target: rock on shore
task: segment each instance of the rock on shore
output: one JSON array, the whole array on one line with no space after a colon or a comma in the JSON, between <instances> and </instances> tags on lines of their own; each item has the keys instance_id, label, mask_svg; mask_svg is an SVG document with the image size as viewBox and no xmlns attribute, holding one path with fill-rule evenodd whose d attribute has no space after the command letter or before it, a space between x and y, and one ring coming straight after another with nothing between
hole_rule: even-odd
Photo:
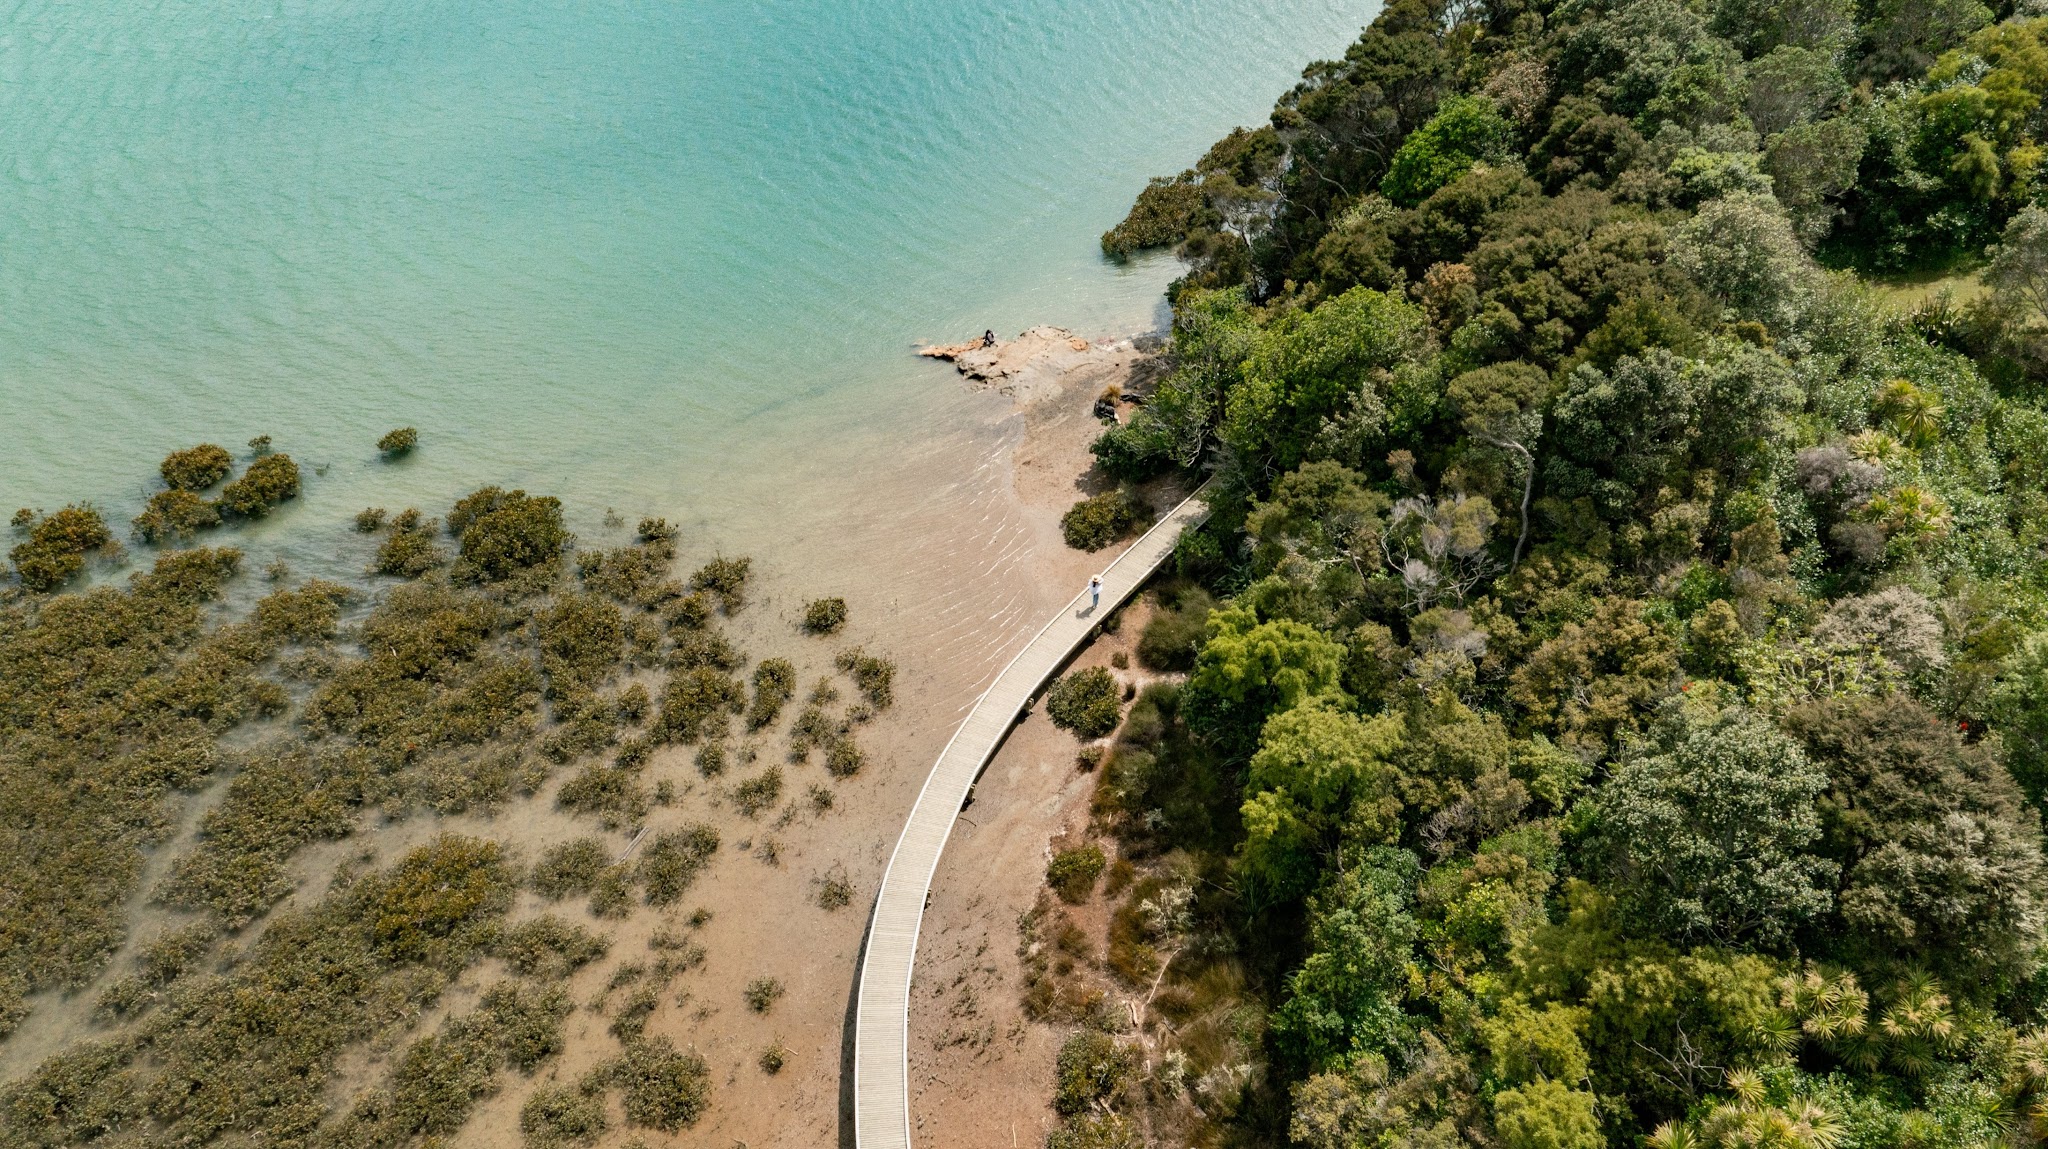
<instances>
[{"instance_id":1,"label":"rock on shore","mask_svg":"<svg viewBox=\"0 0 2048 1149\"><path fill-rule=\"evenodd\" d=\"M986 346L978 339L961 344L928 346L918 349L921 356L951 361L965 377L1010 393L1033 390L1035 384L1129 349L1110 343L1092 344L1067 330L1050 326L1035 326L1011 340Z\"/></svg>"}]
</instances>

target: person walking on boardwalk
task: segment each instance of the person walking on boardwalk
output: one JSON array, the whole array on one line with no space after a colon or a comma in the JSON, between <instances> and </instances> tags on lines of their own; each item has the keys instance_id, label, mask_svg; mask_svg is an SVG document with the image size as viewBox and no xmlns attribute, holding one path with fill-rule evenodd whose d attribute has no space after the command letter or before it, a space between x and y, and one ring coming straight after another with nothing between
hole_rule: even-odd
<instances>
[{"instance_id":1,"label":"person walking on boardwalk","mask_svg":"<svg viewBox=\"0 0 2048 1149\"><path fill-rule=\"evenodd\" d=\"M1099 573L1090 577L1089 584L1089 589L1091 600L1090 612L1092 613L1099 605L1102 588L1102 577Z\"/></svg>"}]
</instances>

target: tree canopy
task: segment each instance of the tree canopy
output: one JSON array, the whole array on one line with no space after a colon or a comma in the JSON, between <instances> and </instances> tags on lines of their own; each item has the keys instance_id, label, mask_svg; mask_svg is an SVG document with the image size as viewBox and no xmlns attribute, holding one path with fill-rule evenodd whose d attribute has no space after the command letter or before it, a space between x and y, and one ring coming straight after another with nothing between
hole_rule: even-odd
<instances>
[{"instance_id":1,"label":"tree canopy","mask_svg":"<svg viewBox=\"0 0 2048 1149\"><path fill-rule=\"evenodd\" d=\"M1103 766L1096 811L1135 858L1186 854L1212 881L1200 958L1179 958L1188 993L1231 969L1267 1022L1230 1055L1260 1068L1234 1090L1154 1094L1135 1121L1167 1141L1334 1146L2041 1145L2048 971L2041 814L2048 772L2048 230L2040 180L2048 16L1973 0L1493 0L1469 6L1394 0L1339 59L1311 65L1263 125L1233 134L1189 171L1146 188L1119 241L1172 247L1184 261L1163 379L1095 445L1103 467L1128 480L1171 470L1211 474L1213 514L1178 566L1217 606L1172 706L1140 706ZM1198 1041L1162 1038L1194 1061L1190 1081L1227 1072ZM1937 288L1879 292L1870 281L1909 271Z\"/></svg>"}]
</instances>

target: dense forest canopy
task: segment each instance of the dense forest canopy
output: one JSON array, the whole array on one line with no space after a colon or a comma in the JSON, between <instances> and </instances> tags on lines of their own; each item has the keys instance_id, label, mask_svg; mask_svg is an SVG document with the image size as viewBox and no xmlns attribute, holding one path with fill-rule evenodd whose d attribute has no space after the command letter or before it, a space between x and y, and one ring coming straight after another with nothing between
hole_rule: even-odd
<instances>
[{"instance_id":1,"label":"dense forest canopy","mask_svg":"<svg viewBox=\"0 0 2048 1149\"><path fill-rule=\"evenodd\" d=\"M1147 691L1105 767L1098 805L1133 856L1197 870L1193 955L1232 952L1263 1020L1237 1031L1256 1073L1154 1066L1145 1104L1074 1109L1055 1145L1292 1143L1315 1147L2030 1146L2048 1138L2048 887L2039 814L2048 776L2048 213L2039 205L2048 81L2048 10L1965 0L1393 0L1340 60L1312 65L1263 127L1231 133L1184 173L1154 181L1102 244L1112 256L1170 244L1189 266L1174 290L1173 373L1094 449L1106 471L1132 481L1175 469L1214 471L1216 516L1177 556L1188 586L1156 625L1186 633L1191 596L1208 626L1185 643L1186 684Z\"/></svg>"}]
</instances>

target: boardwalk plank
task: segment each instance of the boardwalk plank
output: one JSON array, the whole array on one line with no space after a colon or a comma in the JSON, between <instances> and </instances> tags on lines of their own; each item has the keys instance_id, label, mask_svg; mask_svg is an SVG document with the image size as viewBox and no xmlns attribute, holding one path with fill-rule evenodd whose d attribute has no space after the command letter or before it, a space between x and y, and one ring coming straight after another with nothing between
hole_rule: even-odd
<instances>
[{"instance_id":1,"label":"boardwalk plank","mask_svg":"<svg viewBox=\"0 0 2048 1149\"><path fill-rule=\"evenodd\" d=\"M865 949L856 1008L853 1095L856 1149L910 1149L907 1067L907 1015L916 944L931 880L968 791L1026 706L1058 668L1089 638L1097 622L1134 594L1172 552L1182 532L1200 523L1208 513L1199 490L1127 549L1105 571L1101 608L1081 614L1085 591L1068 604L1015 657L984 692L935 763L908 818L878 892Z\"/></svg>"}]
</instances>

